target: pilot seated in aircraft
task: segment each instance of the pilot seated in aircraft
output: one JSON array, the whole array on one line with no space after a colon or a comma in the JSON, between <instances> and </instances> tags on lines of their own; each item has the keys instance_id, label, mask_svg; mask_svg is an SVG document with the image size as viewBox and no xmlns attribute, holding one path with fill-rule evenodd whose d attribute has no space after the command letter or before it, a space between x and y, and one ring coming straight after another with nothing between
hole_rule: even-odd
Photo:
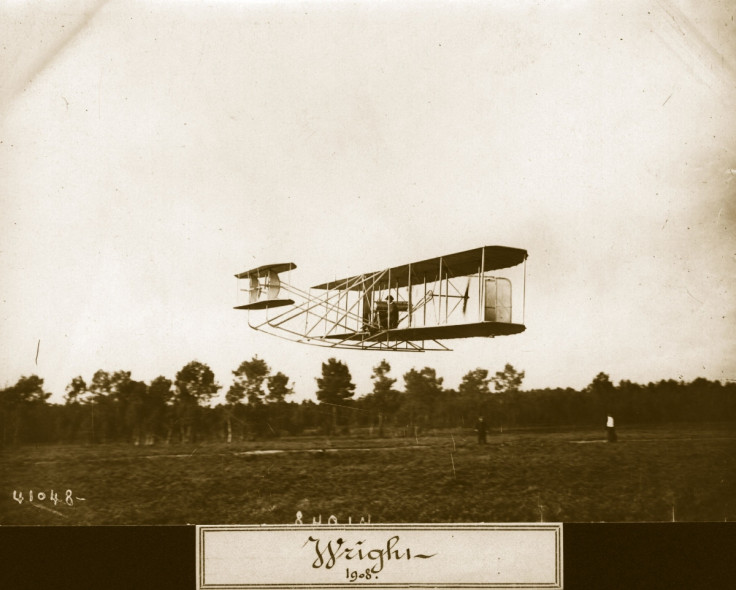
<instances>
[{"instance_id":1,"label":"pilot seated in aircraft","mask_svg":"<svg viewBox=\"0 0 736 590\"><path fill-rule=\"evenodd\" d=\"M394 301L393 297L389 295L387 298L388 306L388 325L389 329L396 328L398 324L399 316L399 307Z\"/></svg>"},{"instance_id":2,"label":"pilot seated in aircraft","mask_svg":"<svg viewBox=\"0 0 736 590\"><path fill-rule=\"evenodd\" d=\"M374 316L376 322L379 329L383 330L397 327L399 319L399 306L394 301L394 299L390 294L384 302L378 302L375 307Z\"/></svg>"}]
</instances>

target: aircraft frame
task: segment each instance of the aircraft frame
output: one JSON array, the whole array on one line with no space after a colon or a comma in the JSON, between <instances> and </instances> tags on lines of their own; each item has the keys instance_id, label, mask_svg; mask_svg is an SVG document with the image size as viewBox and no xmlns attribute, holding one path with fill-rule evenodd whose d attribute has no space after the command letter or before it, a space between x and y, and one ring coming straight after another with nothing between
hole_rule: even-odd
<instances>
[{"instance_id":1,"label":"aircraft frame","mask_svg":"<svg viewBox=\"0 0 736 590\"><path fill-rule=\"evenodd\" d=\"M527 251L503 246L485 246L479 248L328 282L303 290L283 278L283 273L288 272L287 280L296 265L289 263L262 266L236 275L239 291L248 293L248 302L234 308L249 311L248 324L252 329L292 341L331 348L414 352L452 350L442 341L459 338L488 337L517 334L524 331ZM512 281L496 271L523 265L522 323L514 323ZM248 286L241 289L243 279Z\"/></svg>"}]
</instances>

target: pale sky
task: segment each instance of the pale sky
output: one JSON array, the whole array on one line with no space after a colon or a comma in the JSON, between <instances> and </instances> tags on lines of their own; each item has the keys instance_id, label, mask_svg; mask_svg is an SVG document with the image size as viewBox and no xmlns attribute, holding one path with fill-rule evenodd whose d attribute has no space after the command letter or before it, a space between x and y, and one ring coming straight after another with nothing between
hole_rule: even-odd
<instances>
[{"instance_id":1,"label":"pale sky","mask_svg":"<svg viewBox=\"0 0 736 590\"><path fill-rule=\"evenodd\" d=\"M361 395L370 391L370 369L386 357L398 379L412 367L434 366L450 388L476 366L496 372L507 362L526 372L525 388L584 387L600 372L642 383L664 379L736 379L736 26L733 3L709 1L551 2L110 2L5 2L0 10L0 336L0 387L14 383L21 375L39 374L58 403L73 376L90 379L96 370L130 370L134 379L172 378L191 359L208 363L226 392L234 368L256 354L292 378L299 399L313 398L321 363L332 355L348 364ZM300 287L484 245L503 245L528 249L525 333L509 337L448 341L454 352L417 354L335 351L286 342L249 330L244 312L236 311L236 273L265 263L295 262L291 280Z\"/></svg>"}]
</instances>

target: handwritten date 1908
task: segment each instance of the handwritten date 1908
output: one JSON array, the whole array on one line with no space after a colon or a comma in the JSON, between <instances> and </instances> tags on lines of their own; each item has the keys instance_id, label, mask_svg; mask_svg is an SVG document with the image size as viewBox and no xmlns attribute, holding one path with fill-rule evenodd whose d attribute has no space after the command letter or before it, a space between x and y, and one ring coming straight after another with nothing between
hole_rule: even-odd
<instances>
[{"instance_id":1,"label":"handwritten date 1908","mask_svg":"<svg viewBox=\"0 0 736 590\"><path fill-rule=\"evenodd\" d=\"M354 582L365 579L365 580L378 579L378 576L372 573L372 568L366 568L364 572L358 572L358 570L351 570L348 568L346 568L346 577L350 582Z\"/></svg>"}]
</instances>

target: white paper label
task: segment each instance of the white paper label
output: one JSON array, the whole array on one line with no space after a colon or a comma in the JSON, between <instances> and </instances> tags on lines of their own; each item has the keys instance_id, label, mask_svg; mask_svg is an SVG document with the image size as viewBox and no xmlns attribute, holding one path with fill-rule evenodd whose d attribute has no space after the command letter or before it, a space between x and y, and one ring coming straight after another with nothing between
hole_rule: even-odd
<instances>
[{"instance_id":1,"label":"white paper label","mask_svg":"<svg viewBox=\"0 0 736 590\"><path fill-rule=\"evenodd\" d=\"M351 587L398 588L562 588L562 524L538 524L465 525L461 524L433 525L213 526L197 526L198 589L347 588Z\"/></svg>"}]
</instances>

